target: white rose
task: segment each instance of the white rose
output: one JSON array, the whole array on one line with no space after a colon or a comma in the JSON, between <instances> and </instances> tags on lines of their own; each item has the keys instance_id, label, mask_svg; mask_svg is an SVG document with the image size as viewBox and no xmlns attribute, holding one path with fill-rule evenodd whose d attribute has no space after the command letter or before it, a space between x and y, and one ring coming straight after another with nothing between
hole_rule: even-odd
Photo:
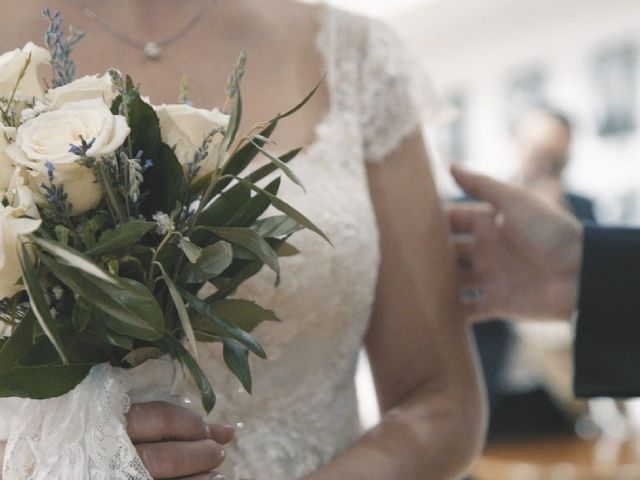
<instances>
[{"instance_id":1,"label":"white rose","mask_svg":"<svg viewBox=\"0 0 640 480\"><path fill-rule=\"evenodd\" d=\"M215 129L226 129L229 121L229 116L222 113L217 109L211 110L200 109L181 104L163 105L155 108L159 118L163 141L175 150L176 156L186 172L189 164L193 161L196 152L201 146L205 138ZM213 171L221 142L223 137L223 133L218 133L213 137L209 147L207 156L199 165L200 167L197 178Z\"/></svg>"},{"instance_id":2,"label":"white rose","mask_svg":"<svg viewBox=\"0 0 640 480\"><path fill-rule=\"evenodd\" d=\"M69 151L70 145L79 146L83 137L87 142L94 141L87 155L100 161L103 157L111 155L124 143L130 131L124 116L114 115L100 98L67 103L57 110L44 113L18 127L15 143L7 147L6 151L15 164L30 169L38 185L47 182L48 163L54 167L54 185L63 185L72 206L72 215L78 215L96 207L99 203L103 193L91 170L77 163L78 157Z\"/></svg>"},{"instance_id":3,"label":"white rose","mask_svg":"<svg viewBox=\"0 0 640 480\"><path fill-rule=\"evenodd\" d=\"M81 100L96 99L102 99L109 108L116 95L110 76L106 74L100 77L96 75L90 76L85 76L70 83L47 91L45 95L45 99L49 104L49 110L57 110L67 103Z\"/></svg>"},{"instance_id":4,"label":"white rose","mask_svg":"<svg viewBox=\"0 0 640 480\"><path fill-rule=\"evenodd\" d=\"M43 89L40 83L37 71L39 65L50 62L50 55L47 50L30 42L21 49L17 49L0 55L0 97L9 97L13 91L22 69L31 54L31 59L24 75L18 86L18 90L27 97L41 97L43 94Z\"/></svg>"},{"instance_id":5,"label":"white rose","mask_svg":"<svg viewBox=\"0 0 640 480\"><path fill-rule=\"evenodd\" d=\"M39 218L29 217L25 215L37 215L30 192L21 184L16 186L16 194L17 206L0 206L0 300L12 296L24 288L16 283L22 276L18 253L18 249L20 245L20 236L32 233L40 227L41 222Z\"/></svg>"}]
</instances>

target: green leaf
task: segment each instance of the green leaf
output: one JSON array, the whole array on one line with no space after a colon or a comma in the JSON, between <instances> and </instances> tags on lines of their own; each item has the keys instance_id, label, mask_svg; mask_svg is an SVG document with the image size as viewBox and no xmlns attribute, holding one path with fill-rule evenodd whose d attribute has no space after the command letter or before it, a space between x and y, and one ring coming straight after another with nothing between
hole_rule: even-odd
<instances>
[{"instance_id":1,"label":"green leaf","mask_svg":"<svg viewBox=\"0 0 640 480\"><path fill-rule=\"evenodd\" d=\"M206 299L207 302L223 299L227 296L235 291L239 285L256 274L262 269L263 265L261 261L256 260L246 264L240 271L236 273L228 280L224 283L218 282L215 283L218 290Z\"/></svg>"},{"instance_id":2,"label":"green leaf","mask_svg":"<svg viewBox=\"0 0 640 480\"><path fill-rule=\"evenodd\" d=\"M187 238L181 237L179 241L178 245L191 264L196 263L202 254L202 250L199 246L192 242Z\"/></svg>"},{"instance_id":3,"label":"green leaf","mask_svg":"<svg viewBox=\"0 0 640 480\"><path fill-rule=\"evenodd\" d=\"M230 339L223 339L223 357L226 364L230 370L238 379L249 394L252 394L252 380L248 356L249 352L245 347Z\"/></svg>"},{"instance_id":4,"label":"green leaf","mask_svg":"<svg viewBox=\"0 0 640 480\"><path fill-rule=\"evenodd\" d=\"M94 312L94 316L86 330L87 334L93 335L103 343L121 348L128 351L133 350L133 338L120 334L108 328L107 324L112 323L113 319L106 313L100 311Z\"/></svg>"},{"instance_id":5,"label":"green leaf","mask_svg":"<svg viewBox=\"0 0 640 480\"><path fill-rule=\"evenodd\" d=\"M207 319L217 327L219 328L223 335L228 338L233 338L245 346L255 354L262 358L266 358L266 353L257 341L253 337L243 330L227 321L218 314L206 303L185 290L180 289L180 293L196 312Z\"/></svg>"},{"instance_id":6,"label":"green leaf","mask_svg":"<svg viewBox=\"0 0 640 480\"><path fill-rule=\"evenodd\" d=\"M302 182L289 167L289 166L278 157L265 149L260 147L256 145L259 151L273 164L279 169L292 181L299 186L306 192L306 190Z\"/></svg>"},{"instance_id":7,"label":"green leaf","mask_svg":"<svg viewBox=\"0 0 640 480\"><path fill-rule=\"evenodd\" d=\"M32 310L29 311L14 329L10 337L5 341L0 350L0 370L16 365L19 360L26 354L33 344L33 335L36 322L36 318Z\"/></svg>"},{"instance_id":8,"label":"green leaf","mask_svg":"<svg viewBox=\"0 0 640 480\"><path fill-rule=\"evenodd\" d=\"M214 392L205 374L202 370L197 362L183 345L175 339L171 338L171 345L175 352L177 358L187 367L194 379L201 393L201 397L203 408L209 414L215 405L216 399Z\"/></svg>"},{"instance_id":9,"label":"green leaf","mask_svg":"<svg viewBox=\"0 0 640 480\"><path fill-rule=\"evenodd\" d=\"M301 213L297 210L276 196L273 195L261 188L241 178L236 177L238 181L260 194L265 196L270 199L271 203L274 207L290 217L308 229L316 233L332 245L332 244L328 237L317 226Z\"/></svg>"},{"instance_id":10,"label":"green leaf","mask_svg":"<svg viewBox=\"0 0 640 480\"><path fill-rule=\"evenodd\" d=\"M162 142L162 138L158 116L152 107L142 100L137 90L131 90L126 96L128 120L131 131L130 137L132 150L132 154L136 155L138 151L143 151L143 158L152 160L153 166L144 172L144 181L142 185L142 194L145 195L141 207L142 213L148 218L158 211L170 213L182 196L185 186L184 171L172 149Z\"/></svg>"},{"instance_id":11,"label":"green leaf","mask_svg":"<svg viewBox=\"0 0 640 480\"><path fill-rule=\"evenodd\" d=\"M229 242L240 246L248 250L254 254L277 274L279 275L280 271L278 257L276 253L264 239L254 231L248 228L220 227L206 227L202 226L198 227L214 234L220 238Z\"/></svg>"},{"instance_id":12,"label":"green leaf","mask_svg":"<svg viewBox=\"0 0 640 480\"><path fill-rule=\"evenodd\" d=\"M164 281L167 286L173 302L187 340L191 346L195 356L197 359L198 355L197 344L190 318L181 295L178 291L176 286L170 276L166 272L162 264L157 261L157 264L162 274Z\"/></svg>"},{"instance_id":13,"label":"green leaf","mask_svg":"<svg viewBox=\"0 0 640 480\"><path fill-rule=\"evenodd\" d=\"M34 242L44 250L51 254L65 264L71 267L82 271L107 283L114 284L117 282L115 278L97 265L90 258L76 250L55 242L39 238L33 237Z\"/></svg>"},{"instance_id":14,"label":"green leaf","mask_svg":"<svg viewBox=\"0 0 640 480\"><path fill-rule=\"evenodd\" d=\"M56 225L55 228L55 234L57 239L60 243L64 245L68 245L69 244L70 232L69 228L65 227L61 225Z\"/></svg>"},{"instance_id":15,"label":"green leaf","mask_svg":"<svg viewBox=\"0 0 640 480\"><path fill-rule=\"evenodd\" d=\"M231 227L248 227L254 222L267 210L270 205L269 199L260 195L255 195L244 203L226 223L224 226ZM277 177L265 187L265 190L274 195L277 195L280 185L280 177Z\"/></svg>"},{"instance_id":16,"label":"green leaf","mask_svg":"<svg viewBox=\"0 0 640 480\"><path fill-rule=\"evenodd\" d=\"M0 397L16 397L36 399L45 399L57 397L69 392L85 379L94 364L77 364L64 366L58 365L19 366L8 370L0 371Z\"/></svg>"},{"instance_id":17,"label":"green leaf","mask_svg":"<svg viewBox=\"0 0 640 480\"><path fill-rule=\"evenodd\" d=\"M72 322L77 331L81 332L86 329L89 324L91 320L92 314L92 309L82 298L78 297L72 313Z\"/></svg>"},{"instance_id":18,"label":"green leaf","mask_svg":"<svg viewBox=\"0 0 640 480\"><path fill-rule=\"evenodd\" d=\"M278 215L259 220L255 222L252 228L261 236L265 238L274 237L283 237L288 236L305 228L305 227L287 215Z\"/></svg>"},{"instance_id":19,"label":"green leaf","mask_svg":"<svg viewBox=\"0 0 640 480\"><path fill-rule=\"evenodd\" d=\"M85 252L86 255L93 256L97 256L115 252L126 248L139 240L157 225L153 222L149 222L137 220L132 220L104 233L94 247Z\"/></svg>"},{"instance_id":20,"label":"green leaf","mask_svg":"<svg viewBox=\"0 0 640 480\"><path fill-rule=\"evenodd\" d=\"M233 153L225 165L222 171L223 175L238 175L244 171L258 154L259 152L253 143L249 142ZM258 134L265 139L270 137L274 131L277 125L277 121L272 121ZM232 181L228 178L224 178L219 181L214 190L214 195L219 193ZM260 146L264 145L264 140L255 139L255 143ZM267 165L273 168L275 171L275 167L271 164Z\"/></svg>"},{"instance_id":21,"label":"green leaf","mask_svg":"<svg viewBox=\"0 0 640 480\"><path fill-rule=\"evenodd\" d=\"M211 307L215 310L218 315L237 326L246 332L250 333L260 324L266 321L280 322L274 311L266 309L251 301L239 299L227 299L221 300L211 303Z\"/></svg>"},{"instance_id":22,"label":"green leaf","mask_svg":"<svg viewBox=\"0 0 640 480\"><path fill-rule=\"evenodd\" d=\"M242 185L238 185L224 192L218 197L208 204L201 212L198 217L197 225L217 226L221 226L225 224L244 203L250 199L251 194L250 189ZM193 234L193 240L200 244L199 239Z\"/></svg>"},{"instance_id":23,"label":"green leaf","mask_svg":"<svg viewBox=\"0 0 640 480\"><path fill-rule=\"evenodd\" d=\"M232 101L232 109L230 115L229 122L220 146L219 153L221 157L225 155L233 143L235 139L240 126L243 112L242 97L240 89L240 86L237 82L233 85L234 93L231 99Z\"/></svg>"},{"instance_id":24,"label":"green leaf","mask_svg":"<svg viewBox=\"0 0 640 480\"><path fill-rule=\"evenodd\" d=\"M90 276L83 274L72 268L60 264L43 256L42 260L56 277L91 305L107 314L110 320L108 325L114 332L143 340L152 341L159 340L164 334L164 319L160 307L151 293L141 283L128 279L121 279L116 285L112 285Z\"/></svg>"},{"instance_id":25,"label":"green leaf","mask_svg":"<svg viewBox=\"0 0 640 480\"><path fill-rule=\"evenodd\" d=\"M154 296L143 284L130 279L121 279L118 287L105 286L106 291L118 304L123 306L129 314L128 316L110 316L110 321L106 322L107 326L117 333L143 340L155 341L165 333L165 323L163 313Z\"/></svg>"},{"instance_id":26,"label":"green leaf","mask_svg":"<svg viewBox=\"0 0 640 480\"><path fill-rule=\"evenodd\" d=\"M273 121L277 121L283 119L292 115L298 111L308 103L315 94L325 80L323 77L303 100L291 109L275 117Z\"/></svg>"},{"instance_id":27,"label":"green leaf","mask_svg":"<svg viewBox=\"0 0 640 480\"><path fill-rule=\"evenodd\" d=\"M21 243L19 253L19 257L22 269L24 282L29 298L31 308L40 326L53 345L54 345L64 364L68 364L69 360L58 331L52 317L42 289L39 280L35 267L25 246Z\"/></svg>"},{"instance_id":28,"label":"green leaf","mask_svg":"<svg viewBox=\"0 0 640 480\"><path fill-rule=\"evenodd\" d=\"M194 264L186 264L182 269L180 275L180 280L189 284L203 283L214 277L219 275L231 265L233 258L233 250L230 244L225 241L220 241L202 249L202 253L198 261Z\"/></svg>"},{"instance_id":29,"label":"green leaf","mask_svg":"<svg viewBox=\"0 0 640 480\"><path fill-rule=\"evenodd\" d=\"M123 362L127 363L133 367L140 365L149 360L156 359L161 357L166 353L161 350L155 347L141 347L131 351L123 358Z\"/></svg>"},{"instance_id":30,"label":"green leaf","mask_svg":"<svg viewBox=\"0 0 640 480\"><path fill-rule=\"evenodd\" d=\"M245 177L246 180L252 183L256 183L265 177L276 171L278 167L272 163L269 163L257 169ZM284 163L288 164L292 160L302 151L302 148L297 148L286 153L280 156L280 160Z\"/></svg>"},{"instance_id":31,"label":"green leaf","mask_svg":"<svg viewBox=\"0 0 640 480\"><path fill-rule=\"evenodd\" d=\"M287 257L291 257L300 254L300 252L297 248L290 244L286 242L282 242L279 246L273 248L280 258Z\"/></svg>"}]
</instances>

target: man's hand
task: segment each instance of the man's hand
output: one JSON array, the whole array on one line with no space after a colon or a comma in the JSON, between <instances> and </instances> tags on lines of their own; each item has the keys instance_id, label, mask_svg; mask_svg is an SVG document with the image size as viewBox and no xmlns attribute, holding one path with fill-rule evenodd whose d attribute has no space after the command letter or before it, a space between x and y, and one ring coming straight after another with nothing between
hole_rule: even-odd
<instances>
[{"instance_id":1,"label":"man's hand","mask_svg":"<svg viewBox=\"0 0 640 480\"><path fill-rule=\"evenodd\" d=\"M154 479L168 479L179 478L185 480L221 480L225 477L213 471L223 463L225 454L221 444L226 444L233 438L234 430L230 427L206 424L201 417L187 409L163 402L151 402L132 405L127 415L127 431L145 466Z\"/></svg>"},{"instance_id":2,"label":"man's hand","mask_svg":"<svg viewBox=\"0 0 640 480\"><path fill-rule=\"evenodd\" d=\"M583 231L580 223L569 214L520 188L505 184L485 176L474 174L454 165L451 170L456 181L465 192L483 203L454 203L449 205L448 212L458 259L459 280L466 309L470 320L481 320L498 317L512 317L569 319L576 305L581 261Z\"/></svg>"}]
</instances>

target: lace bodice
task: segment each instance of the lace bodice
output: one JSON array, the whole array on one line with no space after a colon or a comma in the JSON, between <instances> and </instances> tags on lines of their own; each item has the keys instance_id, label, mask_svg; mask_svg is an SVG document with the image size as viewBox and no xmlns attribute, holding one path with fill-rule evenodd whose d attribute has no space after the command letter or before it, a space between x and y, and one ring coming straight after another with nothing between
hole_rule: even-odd
<instances>
[{"instance_id":1,"label":"lace bodice","mask_svg":"<svg viewBox=\"0 0 640 480\"><path fill-rule=\"evenodd\" d=\"M372 312L379 261L378 230L367 183L366 161L380 161L418 126L421 108L426 105L436 106L425 83L415 83L414 71L395 36L382 24L325 6L322 15L317 44L325 59L331 105L327 117L317 126L315 142L291 165L309 191L305 194L291 182L284 182L281 192L284 197L317 223L334 242L334 248L310 232L303 232L293 237L293 243L303 253L282 260L282 283L275 289L273 274L263 271L244 285L237 294L276 311L283 322L260 326L254 333L269 354L269 360L253 362L254 391L252 397L243 392L238 381L227 372L218 345L200 345L200 361L212 381L218 400L210 421L243 425L229 449L225 469L233 479L293 480L317 469L357 439L360 433L354 382L357 357ZM131 399L140 400L153 395L153 389L143 388ZM188 389L194 405L198 404L198 395L192 384Z\"/></svg>"}]
</instances>

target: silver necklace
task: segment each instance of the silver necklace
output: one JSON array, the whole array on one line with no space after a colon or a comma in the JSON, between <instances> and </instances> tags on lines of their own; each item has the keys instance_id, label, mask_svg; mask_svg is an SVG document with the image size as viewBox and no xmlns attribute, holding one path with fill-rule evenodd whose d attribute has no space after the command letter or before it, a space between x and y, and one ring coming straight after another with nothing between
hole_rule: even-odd
<instances>
[{"instance_id":1,"label":"silver necklace","mask_svg":"<svg viewBox=\"0 0 640 480\"><path fill-rule=\"evenodd\" d=\"M79 7L84 15L104 30L124 43L136 49L141 50L146 58L154 61L159 59L163 53L163 49L181 38L200 22L204 18L205 14L212 6L215 0L206 0L201 9L178 31L164 38L153 41L141 42L137 41L114 27L109 23L100 18L95 11L91 9L86 5L85 0L78 0Z\"/></svg>"}]
</instances>

